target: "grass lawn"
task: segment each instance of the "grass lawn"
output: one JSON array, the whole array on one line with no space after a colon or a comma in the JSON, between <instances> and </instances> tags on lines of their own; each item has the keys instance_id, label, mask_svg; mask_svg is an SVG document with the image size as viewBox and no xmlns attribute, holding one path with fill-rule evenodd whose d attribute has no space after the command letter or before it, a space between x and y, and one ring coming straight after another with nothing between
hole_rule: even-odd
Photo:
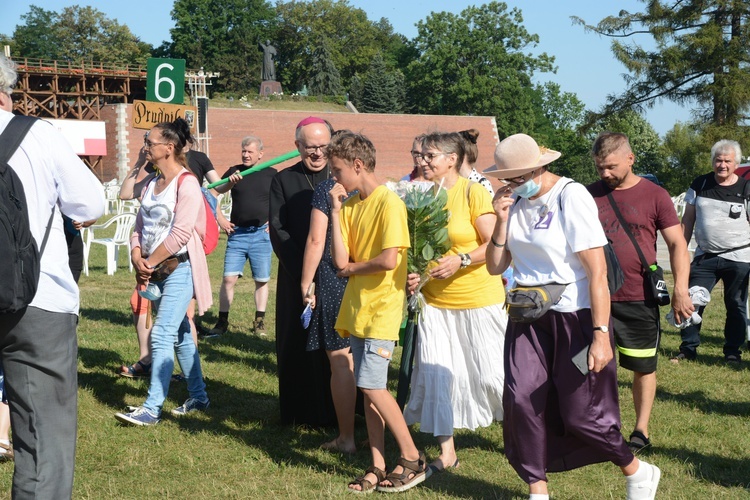
<instances>
[{"instance_id":1,"label":"grass lawn","mask_svg":"<svg viewBox=\"0 0 750 500\"><path fill-rule=\"evenodd\" d=\"M317 447L335 435L333 431L279 426L274 338L274 280L271 284L267 339L249 334L254 315L251 278L239 280L230 319L230 332L223 337L200 342L200 352L211 405L206 414L175 419L168 414L187 397L185 383L172 384L162 423L150 428L123 427L112 416L126 405L140 405L145 398L149 382L116 376L119 365L136 361L138 353L128 301L135 277L127 272L125 251L120 254L120 266L114 277L105 275L104 248L93 246L89 276L81 278L81 314L79 326L79 427L74 498L351 498L345 484L369 465L369 452L363 448L352 457L324 452ZM660 499L750 498L747 488L750 478L750 390L747 359L741 369L724 365L722 353L724 311L721 286L716 288L706 316L699 361L673 365L667 360L679 347L679 334L665 326L658 375L659 388L650 430L654 448L646 457L663 470L659 494ZM436 476L400 498L527 498L526 488L503 456L502 425L498 423L476 432L457 432L456 439L461 466L457 471ZM552 498L567 499L625 498L625 481L613 464L601 464L549 477ZM209 259L215 305L203 321L209 327L216 321L225 237ZM630 388L632 375L624 370L620 375L620 396L624 433L628 435L635 421ZM413 429L418 447L426 449L428 458L438 456L436 440ZM12 464L0 465L0 490L10 491ZM364 420L357 418L358 442L366 438ZM395 462L396 447L391 439L386 445L391 464ZM393 363L391 380L395 380L397 363ZM399 348L393 360L401 358Z\"/></svg>"}]
</instances>

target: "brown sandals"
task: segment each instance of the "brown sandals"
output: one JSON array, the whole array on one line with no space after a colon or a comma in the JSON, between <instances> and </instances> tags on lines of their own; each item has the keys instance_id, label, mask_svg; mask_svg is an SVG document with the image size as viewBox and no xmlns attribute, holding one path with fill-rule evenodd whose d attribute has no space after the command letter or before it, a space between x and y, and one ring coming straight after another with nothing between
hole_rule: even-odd
<instances>
[{"instance_id":1,"label":"brown sandals","mask_svg":"<svg viewBox=\"0 0 750 500\"><path fill-rule=\"evenodd\" d=\"M420 452L419 459L411 461L402 457L398 459L397 464L403 468L403 473L390 472L385 478L393 486L377 486L378 492L395 493L405 491L423 482L426 478L426 472L427 468L426 459L424 452Z\"/></svg>"},{"instance_id":2,"label":"brown sandals","mask_svg":"<svg viewBox=\"0 0 750 500\"><path fill-rule=\"evenodd\" d=\"M349 483L348 487L350 492L361 494L368 494L373 492L377 488L379 483L387 478L385 471L374 466L370 466L366 471L365 474L356 478ZM375 485L365 478L369 472L376 476L377 480ZM354 485L359 485L362 490L357 490L350 487Z\"/></svg>"}]
</instances>

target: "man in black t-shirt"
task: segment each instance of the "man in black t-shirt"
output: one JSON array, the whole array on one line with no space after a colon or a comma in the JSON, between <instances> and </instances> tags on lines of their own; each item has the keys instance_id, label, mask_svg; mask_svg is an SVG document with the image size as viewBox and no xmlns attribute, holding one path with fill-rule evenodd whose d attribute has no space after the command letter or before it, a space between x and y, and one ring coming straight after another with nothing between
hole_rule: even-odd
<instances>
[{"instance_id":1,"label":"man in black t-shirt","mask_svg":"<svg viewBox=\"0 0 750 500\"><path fill-rule=\"evenodd\" d=\"M216 336L225 333L228 328L228 316L234 294L234 287L239 277L243 276L244 262L249 260L255 285L254 296L256 311L253 329L256 334L262 336L266 335L264 320L268 296L268 283L270 276L272 249L268 230L269 196L271 181L277 172L274 168L266 168L243 177L238 173L256 165L263 155L263 143L259 137L249 136L242 140L242 163L229 168L222 178L229 178L230 182L216 188L217 192L225 192L231 189L232 205L230 220L226 219L221 212L217 210L217 219L220 226L228 235L224 266L224 273L220 293L219 319L208 336Z\"/></svg>"},{"instance_id":2,"label":"man in black t-shirt","mask_svg":"<svg viewBox=\"0 0 750 500\"><path fill-rule=\"evenodd\" d=\"M689 286L702 286L711 291L720 279L723 283L726 317L724 330L725 342L723 348L725 361L735 364L741 363L741 347L746 337L748 285L750 273L750 230L748 214L749 181L740 177L735 173L741 156L740 146L736 141L722 140L712 146L711 155L714 172L700 176L693 181L685 196L686 204L682 224L685 240L689 243L694 232L697 246L691 268ZM696 359L701 324L691 325L681 331L682 341L679 354L672 358L673 362ZM702 317L704 306L698 310Z\"/></svg>"}]
</instances>

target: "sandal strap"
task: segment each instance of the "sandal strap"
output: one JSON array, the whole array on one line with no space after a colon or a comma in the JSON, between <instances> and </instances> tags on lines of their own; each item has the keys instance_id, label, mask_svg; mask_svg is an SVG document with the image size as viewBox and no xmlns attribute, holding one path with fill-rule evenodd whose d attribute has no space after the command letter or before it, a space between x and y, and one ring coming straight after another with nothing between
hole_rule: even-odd
<instances>
[{"instance_id":1,"label":"sandal strap","mask_svg":"<svg viewBox=\"0 0 750 500\"><path fill-rule=\"evenodd\" d=\"M146 372L150 371L152 365L143 363L141 360L139 360L135 363L140 366L142 372Z\"/></svg>"},{"instance_id":2,"label":"sandal strap","mask_svg":"<svg viewBox=\"0 0 750 500\"><path fill-rule=\"evenodd\" d=\"M375 466L370 466L365 472L362 476L357 477L353 480L348 483L349 486L358 485L361 487L361 492L369 491L373 489L382 481L386 480L386 475L385 471ZM376 476L377 479L375 483L370 482L366 477L369 472Z\"/></svg>"},{"instance_id":3,"label":"sandal strap","mask_svg":"<svg viewBox=\"0 0 750 500\"><path fill-rule=\"evenodd\" d=\"M374 466L370 466L366 471L365 474L366 476L369 472L370 473L374 474L377 478L377 482L379 483L382 481L384 481L387 475L385 471L373 465Z\"/></svg>"},{"instance_id":4,"label":"sandal strap","mask_svg":"<svg viewBox=\"0 0 750 500\"><path fill-rule=\"evenodd\" d=\"M401 457L397 460L397 464L401 466L405 471L405 475L412 473L417 474L426 470L426 458L423 452L420 452L419 458L415 460L407 460L403 457ZM407 470L410 473L406 473Z\"/></svg>"},{"instance_id":5,"label":"sandal strap","mask_svg":"<svg viewBox=\"0 0 750 500\"><path fill-rule=\"evenodd\" d=\"M426 458L423 452L420 452L419 458L415 460L408 460L402 457L397 460L397 464L403 468L403 472L399 473L392 472L387 475L386 479L395 487L399 487L407 484L412 481L414 477L426 471Z\"/></svg>"}]
</instances>

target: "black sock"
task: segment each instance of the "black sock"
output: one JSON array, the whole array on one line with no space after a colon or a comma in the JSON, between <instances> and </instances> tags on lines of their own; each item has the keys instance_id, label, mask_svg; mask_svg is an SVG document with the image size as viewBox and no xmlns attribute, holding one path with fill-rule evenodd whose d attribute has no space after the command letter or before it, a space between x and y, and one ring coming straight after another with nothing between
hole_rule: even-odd
<instances>
[{"instance_id":1,"label":"black sock","mask_svg":"<svg viewBox=\"0 0 750 500\"><path fill-rule=\"evenodd\" d=\"M229 311L225 312L221 312L220 310L219 315L219 321L221 322L228 323L228 317Z\"/></svg>"},{"instance_id":2,"label":"black sock","mask_svg":"<svg viewBox=\"0 0 750 500\"><path fill-rule=\"evenodd\" d=\"M265 315L265 311L256 311L256 315L255 316L256 320L260 319L264 319Z\"/></svg>"}]
</instances>

